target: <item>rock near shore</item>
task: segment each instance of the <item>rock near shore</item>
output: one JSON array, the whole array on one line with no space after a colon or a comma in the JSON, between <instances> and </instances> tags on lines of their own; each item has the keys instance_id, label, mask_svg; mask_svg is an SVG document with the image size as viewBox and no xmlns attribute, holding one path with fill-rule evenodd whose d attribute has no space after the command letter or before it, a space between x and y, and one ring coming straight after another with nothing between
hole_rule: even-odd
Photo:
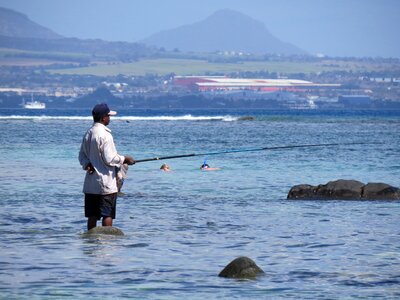
<instances>
[{"instance_id":1,"label":"rock near shore","mask_svg":"<svg viewBox=\"0 0 400 300\"><path fill-rule=\"evenodd\" d=\"M255 278L257 275L265 273L262 269L258 267L254 261L247 257L243 256L237 258L232 261L219 273L219 277L233 278L242 279L250 279Z\"/></svg>"},{"instance_id":2,"label":"rock near shore","mask_svg":"<svg viewBox=\"0 0 400 300\"><path fill-rule=\"evenodd\" d=\"M326 184L323 184L316 186L305 184L296 185L291 188L286 199L297 200L313 200L311 199L320 200L400 200L400 189L384 183L371 183L365 184L356 180L342 180L331 181Z\"/></svg>"},{"instance_id":3,"label":"rock near shore","mask_svg":"<svg viewBox=\"0 0 400 300\"><path fill-rule=\"evenodd\" d=\"M123 236L124 234L122 230L116 227L110 226L98 226L96 227L95 227L86 232L87 235L108 235L119 236Z\"/></svg>"}]
</instances>

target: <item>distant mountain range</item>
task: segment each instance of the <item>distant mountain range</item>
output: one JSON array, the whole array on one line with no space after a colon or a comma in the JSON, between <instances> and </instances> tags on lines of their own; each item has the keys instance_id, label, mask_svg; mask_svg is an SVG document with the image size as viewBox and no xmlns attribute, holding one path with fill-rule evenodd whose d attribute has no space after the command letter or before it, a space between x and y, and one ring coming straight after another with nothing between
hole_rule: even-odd
<instances>
[{"instance_id":1,"label":"distant mountain range","mask_svg":"<svg viewBox=\"0 0 400 300\"><path fill-rule=\"evenodd\" d=\"M52 39L56 39L63 38L62 36L49 29L42 26L32 21L25 15L15 11L8 9L0 7L0 35L9 37L22 38L29 38Z\"/></svg>"},{"instance_id":2,"label":"distant mountain range","mask_svg":"<svg viewBox=\"0 0 400 300\"><path fill-rule=\"evenodd\" d=\"M224 51L247 52L259 54L269 53L282 54L305 54L305 51L289 43L283 42L271 34L263 23L253 19L248 16L234 10L226 9L216 12L207 18L199 22L189 25L185 25L174 29L162 31L140 41L146 44L165 48L168 50L172 50L176 48L182 51L207 52Z\"/></svg>"},{"instance_id":3,"label":"distant mountain range","mask_svg":"<svg viewBox=\"0 0 400 300\"><path fill-rule=\"evenodd\" d=\"M0 7L0 47L14 49L18 49L32 51L70 53L83 53L93 55L116 55L122 59L136 59L140 57L150 56L157 51L143 44L123 42L110 42L97 39L88 39L66 38L59 34L32 21L25 15L12 10Z\"/></svg>"},{"instance_id":4,"label":"distant mountain range","mask_svg":"<svg viewBox=\"0 0 400 300\"><path fill-rule=\"evenodd\" d=\"M28 50L45 51L56 51L94 53L132 53L132 51L140 51L135 56L142 56L146 51L153 52L144 45L154 46L168 50L178 49L184 52L188 51L199 52L231 51L258 54L272 53L279 54L306 54L306 52L291 44L280 41L269 32L264 24L239 12L231 10L219 10L204 20L190 25L186 25L173 29L160 32L136 43L120 42L108 42L100 40L84 40L73 38L66 38L32 21L25 15L12 10L0 7L0 47L4 47Z\"/></svg>"}]
</instances>

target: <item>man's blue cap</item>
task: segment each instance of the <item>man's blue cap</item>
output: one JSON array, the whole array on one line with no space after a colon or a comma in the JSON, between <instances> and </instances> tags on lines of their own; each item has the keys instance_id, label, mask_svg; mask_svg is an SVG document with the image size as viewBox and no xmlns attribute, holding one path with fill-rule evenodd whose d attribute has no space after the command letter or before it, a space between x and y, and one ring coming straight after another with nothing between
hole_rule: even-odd
<instances>
[{"instance_id":1,"label":"man's blue cap","mask_svg":"<svg viewBox=\"0 0 400 300\"><path fill-rule=\"evenodd\" d=\"M112 115L112 116L117 114L117 112L110 110L107 104L105 103L102 103L95 105L92 111L92 116L95 117L103 117L107 115Z\"/></svg>"}]
</instances>

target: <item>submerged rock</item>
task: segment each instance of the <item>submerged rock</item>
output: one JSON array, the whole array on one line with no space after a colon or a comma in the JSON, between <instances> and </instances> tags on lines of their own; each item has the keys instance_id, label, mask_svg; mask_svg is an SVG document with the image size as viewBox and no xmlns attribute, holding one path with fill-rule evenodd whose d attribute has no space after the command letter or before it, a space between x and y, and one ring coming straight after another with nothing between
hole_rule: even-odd
<instances>
[{"instance_id":1,"label":"submerged rock","mask_svg":"<svg viewBox=\"0 0 400 300\"><path fill-rule=\"evenodd\" d=\"M309 200L313 199L324 200L400 200L400 189L384 183L369 183L365 185L364 183L354 180L338 180L329 182L326 184L315 186L304 184L293 186L288 193L287 199Z\"/></svg>"},{"instance_id":2,"label":"submerged rock","mask_svg":"<svg viewBox=\"0 0 400 300\"><path fill-rule=\"evenodd\" d=\"M264 273L262 269L258 267L254 261L247 257L239 257L235 259L231 262L220 272L218 276L223 277L230 278L249 279L254 278L258 275Z\"/></svg>"},{"instance_id":3,"label":"submerged rock","mask_svg":"<svg viewBox=\"0 0 400 300\"><path fill-rule=\"evenodd\" d=\"M95 227L86 232L86 234L93 235L100 234L109 235L122 236L124 235L123 231L116 227L110 226L99 226Z\"/></svg>"}]
</instances>

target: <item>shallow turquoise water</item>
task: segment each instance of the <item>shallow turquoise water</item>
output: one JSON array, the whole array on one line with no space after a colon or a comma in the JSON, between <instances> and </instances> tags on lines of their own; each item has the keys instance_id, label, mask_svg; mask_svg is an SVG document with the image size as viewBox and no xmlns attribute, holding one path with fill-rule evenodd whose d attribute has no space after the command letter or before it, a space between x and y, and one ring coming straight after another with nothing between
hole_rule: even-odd
<instances>
[{"instance_id":1,"label":"shallow turquoise water","mask_svg":"<svg viewBox=\"0 0 400 300\"><path fill-rule=\"evenodd\" d=\"M321 113L222 112L213 111L188 112L124 111L110 123L119 152L139 159L159 156L275 146L323 143L374 142L374 144L237 153L167 160L174 172L166 173L159 171L161 161L140 163L130 168L123 190L126 195L118 199L117 218L114 224L125 232L126 236L88 238L83 235L86 224L83 214L83 196L81 192L84 174L78 163L77 157L81 139L92 120L81 111L62 112L58 111L32 112L18 111L0 111L0 160L1 164L0 183L3 189L0 230L3 241L0 263L0 298L75 298L197 299L214 298L335 299L375 298L395 299L400 297L400 230L399 226L400 202L379 201L287 201L286 195L292 185L301 183L318 184L341 178L370 182L384 182L400 187L400 114L395 113L374 115L370 113L336 114ZM243 255L251 258L267 273L256 280L237 281L217 277L218 273L233 259ZM221 167L221 171L201 172L199 168L205 158L211 166ZM254 121L239 121L237 116L254 115Z\"/></svg>"}]
</instances>

